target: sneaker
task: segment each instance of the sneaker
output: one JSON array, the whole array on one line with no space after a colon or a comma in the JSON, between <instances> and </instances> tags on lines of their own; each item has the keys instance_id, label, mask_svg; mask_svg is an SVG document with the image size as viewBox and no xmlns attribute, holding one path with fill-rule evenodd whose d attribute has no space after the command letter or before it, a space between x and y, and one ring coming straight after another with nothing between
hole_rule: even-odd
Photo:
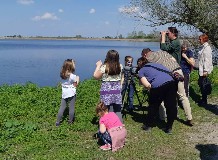
<instances>
[{"instance_id":1,"label":"sneaker","mask_svg":"<svg viewBox=\"0 0 218 160\"><path fill-rule=\"evenodd\" d=\"M151 127L147 126L148 125L144 125L141 127L144 131L148 131L146 132L151 131Z\"/></svg>"},{"instance_id":2,"label":"sneaker","mask_svg":"<svg viewBox=\"0 0 218 160\"><path fill-rule=\"evenodd\" d=\"M73 124L75 120L75 116L74 116L72 121L68 120L68 123L69 125Z\"/></svg>"},{"instance_id":3,"label":"sneaker","mask_svg":"<svg viewBox=\"0 0 218 160\"><path fill-rule=\"evenodd\" d=\"M69 126L70 125L74 123L74 121L68 121Z\"/></svg>"},{"instance_id":4,"label":"sneaker","mask_svg":"<svg viewBox=\"0 0 218 160\"><path fill-rule=\"evenodd\" d=\"M111 145L109 144L104 144L106 145L102 145L100 148L100 149L105 150L110 150L111 149Z\"/></svg>"},{"instance_id":5,"label":"sneaker","mask_svg":"<svg viewBox=\"0 0 218 160\"><path fill-rule=\"evenodd\" d=\"M172 128L167 128L163 131L166 131L164 132L170 135L172 134Z\"/></svg>"},{"instance_id":6,"label":"sneaker","mask_svg":"<svg viewBox=\"0 0 218 160\"><path fill-rule=\"evenodd\" d=\"M59 127L60 126L60 122L56 122L55 126L56 124L56 127Z\"/></svg>"}]
</instances>

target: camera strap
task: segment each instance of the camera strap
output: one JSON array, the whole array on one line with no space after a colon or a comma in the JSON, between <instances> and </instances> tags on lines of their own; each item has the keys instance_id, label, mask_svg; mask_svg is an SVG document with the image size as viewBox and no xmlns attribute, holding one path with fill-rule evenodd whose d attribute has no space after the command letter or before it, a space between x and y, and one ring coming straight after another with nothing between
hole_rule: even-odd
<instances>
[{"instance_id":1,"label":"camera strap","mask_svg":"<svg viewBox=\"0 0 218 160\"><path fill-rule=\"evenodd\" d=\"M150 67L155 68L155 69L160 71L163 72L164 72L172 76L172 72L159 68L151 65L144 65L144 67Z\"/></svg>"}]
</instances>

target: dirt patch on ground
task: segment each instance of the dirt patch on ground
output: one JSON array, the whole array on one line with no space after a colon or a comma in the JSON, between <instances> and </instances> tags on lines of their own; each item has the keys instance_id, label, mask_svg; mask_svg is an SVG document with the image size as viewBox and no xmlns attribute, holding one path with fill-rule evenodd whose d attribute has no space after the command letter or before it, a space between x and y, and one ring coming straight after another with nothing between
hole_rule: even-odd
<instances>
[{"instance_id":1,"label":"dirt patch on ground","mask_svg":"<svg viewBox=\"0 0 218 160\"><path fill-rule=\"evenodd\" d=\"M213 122L214 121L201 123L194 126L193 127L192 133L187 133L188 137L188 142L187 142L190 146L191 148L195 148L196 150L196 152L200 153L200 159L205 160L217 160L218 158L218 124L216 120L215 121L215 123ZM217 98L209 100L209 105L204 107L206 108L212 112L212 113L211 117L206 117L209 118L214 119L214 118L217 119L218 111L218 98Z\"/></svg>"}]
</instances>

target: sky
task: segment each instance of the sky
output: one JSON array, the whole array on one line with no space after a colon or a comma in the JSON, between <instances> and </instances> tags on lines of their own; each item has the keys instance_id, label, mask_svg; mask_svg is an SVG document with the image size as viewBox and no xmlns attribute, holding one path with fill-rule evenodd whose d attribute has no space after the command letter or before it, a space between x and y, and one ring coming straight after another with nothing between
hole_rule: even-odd
<instances>
[{"instance_id":1,"label":"sky","mask_svg":"<svg viewBox=\"0 0 218 160\"><path fill-rule=\"evenodd\" d=\"M109 36L113 37L121 35L125 37L130 33L135 32L142 31L147 34L152 32L153 28L147 27L144 21L137 21L125 13L130 12L136 12L138 9L132 9L128 8L131 0L1 0L0 11L0 17L1 21L0 28L0 36L11 36L15 35L28 36L64 36L73 37L77 35L81 35L83 37L102 37Z\"/></svg>"}]
</instances>

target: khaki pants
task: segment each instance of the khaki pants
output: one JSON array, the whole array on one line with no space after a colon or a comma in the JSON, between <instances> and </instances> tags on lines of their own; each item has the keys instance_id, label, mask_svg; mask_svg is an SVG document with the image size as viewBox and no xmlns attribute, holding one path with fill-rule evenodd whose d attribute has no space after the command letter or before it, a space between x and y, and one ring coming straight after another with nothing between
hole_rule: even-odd
<instances>
[{"instance_id":1,"label":"khaki pants","mask_svg":"<svg viewBox=\"0 0 218 160\"><path fill-rule=\"evenodd\" d=\"M188 97L186 95L184 86L184 82L179 82L178 85L178 89L177 93L178 99L181 103L183 107L187 120L192 120L192 117L190 103ZM159 112L160 118L161 120L165 120L166 116L166 110L164 106L164 103L162 102L159 108ZM180 70L175 71L183 75L181 68Z\"/></svg>"}]
</instances>

